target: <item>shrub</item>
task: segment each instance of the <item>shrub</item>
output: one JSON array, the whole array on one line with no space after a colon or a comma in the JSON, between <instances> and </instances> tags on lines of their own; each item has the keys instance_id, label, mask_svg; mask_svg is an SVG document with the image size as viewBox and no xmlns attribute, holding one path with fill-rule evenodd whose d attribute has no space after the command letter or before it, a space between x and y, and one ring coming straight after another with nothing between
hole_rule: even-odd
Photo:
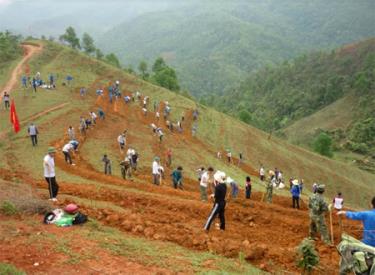
<instances>
[{"instance_id":1,"label":"shrub","mask_svg":"<svg viewBox=\"0 0 375 275\"><path fill-rule=\"evenodd\" d=\"M314 151L320 154L328 157L332 157L333 156L332 149L332 138L327 134L323 132L319 134L319 135L315 140L313 143L313 147Z\"/></svg>"},{"instance_id":2,"label":"shrub","mask_svg":"<svg viewBox=\"0 0 375 275\"><path fill-rule=\"evenodd\" d=\"M319 262L319 257L318 253L315 249L314 245L314 241L311 240L307 238L304 238L300 244L297 249L298 255L298 261L297 266L303 269L304 273L311 274L312 270Z\"/></svg>"},{"instance_id":3,"label":"shrub","mask_svg":"<svg viewBox=\"0 0 375 275\"><path fill-rule=\"evenodd\" d=\"M5 275L25 275L26 273L17 269L16 267L10 264L4 263L0 263L0 274Z\"/></svg>"}]
</instances>

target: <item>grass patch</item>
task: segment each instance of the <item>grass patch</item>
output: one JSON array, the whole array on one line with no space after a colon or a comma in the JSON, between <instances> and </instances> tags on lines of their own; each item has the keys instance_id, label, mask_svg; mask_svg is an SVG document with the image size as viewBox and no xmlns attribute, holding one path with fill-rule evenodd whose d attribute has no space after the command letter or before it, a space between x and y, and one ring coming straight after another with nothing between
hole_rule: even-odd
<instances>
[{"instance_id":1,"label":"grass patch","mask_svg":"<svg viewBox=\"0 0 375 275\"><path fill-rule=\"evenodd\" d=\"M3 201L1 204L0 209L0 211L4 214L9 216L18 214L18 210L16 206L11 202L7 201Z\"/></svg>"},{"instance_id":2,"label":"grass patch","mask_svg":"<svg viewBox=\"0 0 375 275\"><path fill-rule=\"evenodd\" d=\"M26 275L26 273L18 269L14 266L10 264L6 263L0 263L0 274L3 275Z\"/></svg>"}]
</instances>

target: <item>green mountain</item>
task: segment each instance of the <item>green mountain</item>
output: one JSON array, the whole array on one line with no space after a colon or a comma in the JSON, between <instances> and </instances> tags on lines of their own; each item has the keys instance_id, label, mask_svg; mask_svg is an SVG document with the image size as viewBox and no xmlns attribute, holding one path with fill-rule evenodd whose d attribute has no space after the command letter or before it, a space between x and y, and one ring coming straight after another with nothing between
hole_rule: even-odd
<instances>
[{"instance_id":1,"label":"green mountain","mask_svg":"<svg viewBox=\"0 0 375 275\"><path fill-rule=\"evenodd\" d=\"M297 56L308 50L319 48L331 48L375 35L373 11L375 7L374 1L360 1L355 3L348 1L294 1L290 0L284 1L269 0L267 1L241 1L219 2L205 1L201 2L193 1L190 5L177 9L141 15L135 19L124 23L114 28L101 37L98 41L99 46L108 52L113 52L118 54L123 64L137 66L142 59L151 62L158 56L163 56L177 71L182 87L198 97L208 94L218 94L227 92L254 70Z\"/></svg>"},{"instance_id":2,"label":"green mountain","mask_svg":"<svg viewBox=\"0 0 375 275\"><path fill-rule=\"evenodd\" d=\"M217 107L233 115L238 116L244 121L264 130L271 131L277 130L291 141L300 145L311 145L312 141L323 131L329 133L336 143L336 149L344 149L363 154L374 153L375 137L375 93L375 38L355 44L350 44L338 50L325 53L317 52L297 58L292 61L273 68L265 68L254 74L241 84L239 88L229 95L225 95L215 102Z\"/></svg>"}]
</instances>

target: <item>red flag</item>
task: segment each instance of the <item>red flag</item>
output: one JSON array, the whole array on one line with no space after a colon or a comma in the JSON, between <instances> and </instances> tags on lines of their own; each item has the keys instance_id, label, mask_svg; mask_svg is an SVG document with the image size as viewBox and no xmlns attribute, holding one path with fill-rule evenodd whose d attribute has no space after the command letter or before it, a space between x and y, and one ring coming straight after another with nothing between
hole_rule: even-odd
<instances>
[{"instance_id":1,"label":"red flag","mask_svg":"<svg viewBox=\"0 0 375 275\"><path fill-rule=\"evenodd\" d=\"M20 130L20 126L16 111L15 104L14 105L14 100L11 101L10 112L10 121L13 125L13 126L15 133L18 133Z\"/></svg>"}]
</instances>

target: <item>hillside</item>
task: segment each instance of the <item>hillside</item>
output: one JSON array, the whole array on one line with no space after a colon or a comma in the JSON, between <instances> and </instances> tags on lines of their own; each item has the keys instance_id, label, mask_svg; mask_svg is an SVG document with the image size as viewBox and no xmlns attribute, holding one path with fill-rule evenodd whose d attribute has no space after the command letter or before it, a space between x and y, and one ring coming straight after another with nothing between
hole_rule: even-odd
<instances>
[{"instance_id":1,"label":"hillside","mask_svg":"<svg viewBox=\"0 0 375 275\"><path fill-rule=\"evenodd\" d=\"M283 1L270 0L266 1L224 1L212 3L212 1L191 1L187 7L145 14L115 27L102 36L98 41L99 46L107 51L117 53L125 67L131 64L135 69L141 60L146 60L149 64L159 56L164 56L176 69L183 87L199 98L230 91L251 72L265 66L279 63L313 49L331 48L375 35L373 14L374 2L365 0L355 3L348 1L314 1L307 4L306 1Z\"/></svg>"},{"instance_id":2,"label":"hillside","mask_svg":"<svg viewBox=\"0 0 375 275\"><path fill-rule=\"evenodd\" d=\"M56 243L59 260L68 258L64 268L74 269L74 258L85 267L93 256L73 245L72 236L79 234L85 236L80 242L88 242L89 247L99 246L101 255L116 255L126 262L130 260L143 266L133 266L147 272L147 268L165 268L170 272L206 272L259 274L259 270L249 264L273 273L284 271L300 273L295 264L295 247L307 234L309 220L304 197L301 210L292 210L288 191L277 191L272 205L260 202L264 188L255 175L261 162L269 169L278 167L284 171L285 178L293 176L305 179L305 195L309 193L313 181L327 183L327 196L331 197L338 189L342 191L348 204L357 207L366 207L374 189L375 176L350 166L322 157L273 137L268 139L269 135L212 109L200 105L179 95L152 85L124 72L65 47L53 43L36 41L44 46L24 66L28 66L31 72L41 72L42 77L54 72L58 77L56 90L39 90L34 95L30 90L14 86L11 95L15 100L23 131L17 134L10 133L8 116L0 116L0 163L1 191L19 186L29 194L34 193L43 199L47 198L47 186L41 175L41 161L48 146L55 145L59 151L56 156L57 178L60 185L59 206L75 201L94 221L88 227L72 228L64 238L56 229L51 232L46 228L38 237L46 247L53 239L62 239ZM225 171L242 186L245 175L253 175L253 195L250 201L243 199L243 188L238 199L230 199L226 212L228 226L226 232L219 232L213 228L209 234L202 233L202 227L212 205L200 201L195 170L202 165L212 165L217 169ZM165 138L161 145L148 125L155 121L153 111L146 116L142 114L140 102L126 104L122 99L109 103L107 91L103 97L95 95L96 89L107 86L119 79L122 92L127 95L138 90L143 94L150 97L151 103L168 101L172 108L172 121L184 116L183 133L165 131ZM166 178L161 187L151 185L150 165L155 155L159 155L165 164L165 150L170 147L173 152L173 166L182 165L184 169L184 191L171 189L170 168L166 169ZM119 151L116 138L124 129L128 129L128 143L135 147L140 155L140 164L133 181L120 179L118 162L124 157ZM79 151L72 157L77 166L69 166L64 161L61 149L68 139L65 131L69 125L74 125L80 144ZM28 223L13 237L16 241L31 242L27 250L37 249L32 241L30 232L41 230L37 223L28 217L21 217L12 220L13 224ZM334 248L327 248L318 240L317 245L321 259L320 268L333 273L337 271L338 255ZM87 116L90 110L96 111L100 107L106 112L106 118L89 129L85 137L78 133L79 116ZM246 161L239 167L216 158L216 151L231 148L235 158L241 151ZM39 145L32 149L25 127L32 120L40 129ZM32 267L32 263L10 254L6 259L27 270L45 271L46 266ZM113 163L113 176L103 175L101 157L107 153ZM192 124L192 111L197 107L199 111L197 136L193 137L190 132ZM358 224L347 222L345 230L359 236ZM74 77L72 86L62 84L67 73ZM0 229L11 236L12 230L4 224L0 224ZM88 94L81 97L78 90L83 86L88 88ZM163 251L163 259L169 259L171 264L166 264L154 251ZM335 219L335 241L339 239L340 231ZM96 262L95 268L107 272L110 265L99 266ZM35 261L39 259L35 252L24 252L32 255ZM16 199L24 194L14 189ZM13 244L8 242L6 247L10 249ZM60 262L54 268L63 268ZM5 259L0 252L0 262ZM140 257L145 252L147 257ZM165 121L161 120L163 129Z\"/></svg>"},{"instance_id":3,"label":"hillside","mask_svg":"<svg viewBox=\"0 0 375 275\"><path fill-rule=\"evenodd\" d=\"M343 147L360 153L371 154L375 140L374 123L372 119L374 112L372 101L374 100L375 66L375 39L370 39L362 42L345 46L329 53L318 52L303 56L292 61L273 68L266 68L252 75L232 94L221 98L216 101L218 108L226 111L259 128L269 131L277 131L294 143L309 146L314 138L322 131L328 131L335 139L337 147Z\"/></svg>"}]
</instances>

